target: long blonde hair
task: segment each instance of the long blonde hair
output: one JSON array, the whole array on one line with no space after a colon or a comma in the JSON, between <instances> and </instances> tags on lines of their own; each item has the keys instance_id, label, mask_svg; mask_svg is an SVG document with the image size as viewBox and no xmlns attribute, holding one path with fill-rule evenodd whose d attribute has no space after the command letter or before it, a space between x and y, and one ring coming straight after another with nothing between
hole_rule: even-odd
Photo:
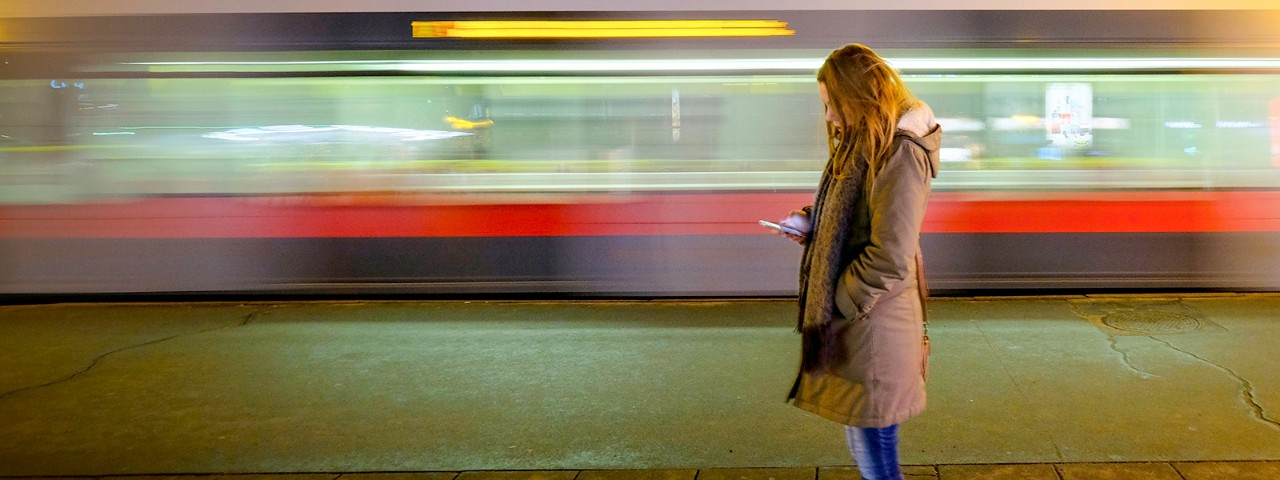
<instances>
[{"instance_id":1,"label":"long blonde hair","mask_svg":"<svg viewBox=\"0 0 1280 480\"><path fill-rule=\"evenodd\" d=\"M832 52L818 71L816 80L827 88L829 105L840 120L841 128L827 122L829 151L833 165L840 176L849 171L850 163L860 157L867 158L870 173L877 173L884 159L890 155L897 123L902 114L918 103L897 73L884 60L868 47L860 44L848 44Z\"/></svg>"}]
</instances>

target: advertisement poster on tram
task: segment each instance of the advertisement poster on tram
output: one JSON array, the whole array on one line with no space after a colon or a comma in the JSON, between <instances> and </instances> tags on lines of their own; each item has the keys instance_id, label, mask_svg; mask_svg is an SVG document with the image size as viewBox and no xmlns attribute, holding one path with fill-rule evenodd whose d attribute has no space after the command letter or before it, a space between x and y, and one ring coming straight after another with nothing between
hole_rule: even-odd
<instances>
[{"instance_id":1,"label":"advertisement poster on tram","mask_svg":"<svg viewBox=\"0 0 1280 480\"><path fill-rule=\"evenodd\" d=\"M1092 96L1091 85L1086 83L1054 83L1046 85L1046 136L1054 147L1071 148L1089 147L1092 143Z\"/></svg>"}]
</instances>

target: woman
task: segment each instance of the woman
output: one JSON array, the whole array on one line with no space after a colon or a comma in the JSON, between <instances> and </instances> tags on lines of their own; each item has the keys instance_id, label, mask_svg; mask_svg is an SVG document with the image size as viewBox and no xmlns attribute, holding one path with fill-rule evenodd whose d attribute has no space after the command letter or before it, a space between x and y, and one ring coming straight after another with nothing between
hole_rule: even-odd
<instances>
[{"instance_id":1,"label":"woman","mask_svg":"<svg viewBox=\"0 0 1280 480\"><path fill-rule=\"evenodd\" d=\"M925 291L918 239L932 179L938 170L941 132L928 106L913 97L894 70L868 47L851 43L831 53L818 72L819 92L825 107L830 156L813 206L794 212L779 223L799 229L806 235L786 235L805 246L801 267L799 328L803 341L801 368L788 400L798 407L847 426L847 441L864 480L903 479L898 462L898 424L920 413L925 408L924 363L928 344L923 331Z\"/></svg>"}]
</instances>

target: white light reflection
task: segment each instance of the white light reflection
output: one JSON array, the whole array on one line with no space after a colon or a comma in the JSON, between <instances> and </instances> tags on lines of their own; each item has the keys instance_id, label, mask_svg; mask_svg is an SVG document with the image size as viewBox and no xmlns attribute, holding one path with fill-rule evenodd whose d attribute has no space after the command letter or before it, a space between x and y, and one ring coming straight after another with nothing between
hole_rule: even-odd
<instances>
[{"instance_id":1,"label":"white light reflection","mask_svg":"<svg viewBox=\"0 0 1280 480\"><path fill-rule=\"evenodd\" d=\"M1222 129L1240 129L1263 128L1267 126L1262 123L1250 121L1239 121L1219 120L1215 122L1215 127Z\"/></svg>"},{"instance_id":2,"label":"white light reflection","mask_svg":"<svg viewBox=\"0 0 1280 480\"><path fill-rule=\"evenodd\" d=\"M409 142L427 140L436 140L471 135L470 133L432 130L421 130L402 128L344 125L311 126L303 125L277 125L270 126L237 128L220 132L212 132L201 136L205 138L238 141L247 141L282 138L299 135L306 136L315 136L321 134L337 132L352 132L379 135L394 140Z\"/></svg>"}]
</instances>

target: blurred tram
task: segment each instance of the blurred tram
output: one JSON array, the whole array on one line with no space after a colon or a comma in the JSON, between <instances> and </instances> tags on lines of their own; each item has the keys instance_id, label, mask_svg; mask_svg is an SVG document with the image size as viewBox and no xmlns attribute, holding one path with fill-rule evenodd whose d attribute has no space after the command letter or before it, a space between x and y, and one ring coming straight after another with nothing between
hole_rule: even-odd
<instances>
[{"instance_id":1,"label":"blurred tram","mask_svg":"<svg viewBox=\"0 0 1280 480\"><path fill-rule=\"evenodd\" d=\"M944 128L943 167L928 208L923 240L931 288L940 293L1195 289L1257 291L1280 290L1280 30L1280 10L1072 11L811 11L286 13L0 18L0 295L134 293L406 294L532 294L625 297L794 295L800 249L756 225L811 202L827 152L814 74L826 52L846 42L867 43L895 64L916 95L932 106ZM412 22L648 20L776 20L794 32L768 38L415 38Z\"/></svg>"}]
</instances>

